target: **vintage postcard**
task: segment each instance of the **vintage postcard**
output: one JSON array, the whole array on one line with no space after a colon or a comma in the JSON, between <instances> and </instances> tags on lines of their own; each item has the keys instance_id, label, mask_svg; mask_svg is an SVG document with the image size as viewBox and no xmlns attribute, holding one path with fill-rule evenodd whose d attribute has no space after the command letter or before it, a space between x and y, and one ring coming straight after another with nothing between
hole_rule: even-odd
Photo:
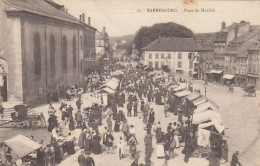
<instances>
[{"instance_id":1,"label":"vintage postcard","mask_svg":"<svg viewBox=\"0 0 260 166\"><path fill-rule=\"evenodd\" d=\"M196 0L0 0L0 166L151 166L260 166L260 22L260 1Z\"/></svg>"}]
</instances>

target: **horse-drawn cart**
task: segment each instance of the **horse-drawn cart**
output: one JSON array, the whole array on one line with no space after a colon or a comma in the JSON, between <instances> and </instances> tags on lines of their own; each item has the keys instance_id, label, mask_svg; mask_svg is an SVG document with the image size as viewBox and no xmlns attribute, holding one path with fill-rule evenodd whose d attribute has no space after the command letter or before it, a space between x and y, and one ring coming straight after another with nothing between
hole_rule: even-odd
<instances>
[{"instance_id":1,"label":"horse-drawn cart","mask_svg":"<svg viewBox=\"0 0 260 166\"><path fill-rule=\"evenodd\" d=\"M4 118L0 120L0 127L3 128L25 128L29 129L38 128L44 128L48 125L46 125L46 121L44 116L43 113L38 113L33 110L29 110L28 106L23 104L18 105L14 106L13 110L10 111L10 117L4 117Z\"/></svg>"}]
</instances>

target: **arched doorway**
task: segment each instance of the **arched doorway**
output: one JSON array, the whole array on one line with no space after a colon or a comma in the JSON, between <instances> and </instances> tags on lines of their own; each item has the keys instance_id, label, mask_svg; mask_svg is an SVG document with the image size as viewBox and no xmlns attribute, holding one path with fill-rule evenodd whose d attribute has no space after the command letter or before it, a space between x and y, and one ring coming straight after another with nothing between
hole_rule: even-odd
<instances>
[{"instance_id":1,"label":"arched doorway","mask_svg":"<svg viewBox=\"0 0 260 166\"><path fill-rule=\"evenodd\" d=\"M0 91L1 97L0 97L3 102L7 101L8 97L7 90L7 79L8 67L7 63L4 59L0 57Z\"/></svg>"}]
</instances>

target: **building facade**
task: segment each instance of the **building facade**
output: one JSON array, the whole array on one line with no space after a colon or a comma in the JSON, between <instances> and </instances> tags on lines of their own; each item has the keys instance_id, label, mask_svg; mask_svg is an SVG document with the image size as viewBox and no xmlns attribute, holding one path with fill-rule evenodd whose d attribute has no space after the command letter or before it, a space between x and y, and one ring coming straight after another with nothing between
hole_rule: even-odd
<instances>
[{"instance_id":1,"label":"building facade","mask_svg":"<svg viewBox=\"0 0 260 166\"><path fill-rule=\"evenodd\" d=\"M102 32L100 32L96 31L95 38L96 47L96 51L97 59L101 57L102 56L106 57L104 58L109 58L110 54L110 48L109 37L106 31L105 27L104 26Z\"/></svg>"},{"instance_id":2,"label":"building facade","mask_svg":"<svg viewBox=\"0 0 260 166\"><path fill-rule=\"evenodd\" d=\"M214 33L200 33L198 34L194 34L198 49L199 57L198 77L199 78L204 80L206 77L206 73L209 73L212 69L213 71L213 55L214 51L213 47L214 37Z\"/></svg>"},{"instance_id":3,"label":"building facade","mask_svg":"<svg viewBox=\"0 0 260 166\"><path fill-rule=\"evenodd\" d=\"M0 27L0 43L2 51L1 55L3 66L7 66L4 70L6 85L3 89L7 88L5 96L6 101L22 101L28 103L32 103L37 100L45 98L47 93L69 85L75 84L82 81L82 63L84 52L84 34L88 34L94 36L95 32L94 28L86 24L80 20L68 14L63 6L48 0L33 0L28 1L20 0L15 1L11 0L0 1L1 8L0 13L1 24ZM93 45L89 49L96 49Z\"/></svg>"},{"instance_id":4,"label":"building facade","mask_svg":"<svg viewBox=\"0 0 260 166\"><path fill-rule=\"evenodd\" d=\"M214 54L213 58L214 64L214 70L222 73L223 79L218 79L217 83L218 82L224 83L230 81L240 86L245 86L247 83L247 71L249 66L248 61L248 49L252 43L256 42L258 38L259 32L259 26L250 26L250 22L240 21L242 22L232 24L231 26L226 27L224 22L222 23L222 27L220 32L215 33L214 46ZM212 73L208 74L212 76Z\"/></svg>"},{"instance_id":5,"label":"building facade","mask_svg":"<svg viewBox=\"0 0 260 166\"><path fill-rule=\"evenodd\" d=\"M160 69L164 66L168 66L169 69L174 72L188 76L192 75L192 73L196 72L198 67L198 53L196 44L194 39L192 38L173 38L175 37L169 38L163 37L156 40L144 48L143 47L144 52L144 56L145 64L146 65L150 66L156 69Z\"/></svg>"},{"instance_id":6,"label":"building facade","mask_svg":"<svg viewBox=\"0 0 260 166\"><path fill-rule=\"evenodd\" d=\"M248 50L248 67L247 76L248 84L250 85L254 85L259 91L260 87L260 81L259 77L260 69L260 38L259 38L258 42L252 44Z\"/></svg>"}]
</instances>

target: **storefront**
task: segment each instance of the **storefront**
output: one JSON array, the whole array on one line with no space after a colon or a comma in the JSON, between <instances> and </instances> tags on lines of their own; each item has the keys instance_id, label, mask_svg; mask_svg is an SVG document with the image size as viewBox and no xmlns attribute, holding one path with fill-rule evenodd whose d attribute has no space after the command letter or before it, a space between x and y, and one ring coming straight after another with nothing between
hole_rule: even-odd
<instances>
[{"instance_id":1,"label":"storefront","mask_svg":"<svg viewBox=\"0 0 260 166\"><path fill-rule=\"evenodd\" d=\"M258 82L259 78L258 80L259 75L257 74L247 74L247 84L256 86L257 90L258 88L259 90L260 86Z\"/></svg>"}]
</instances>

